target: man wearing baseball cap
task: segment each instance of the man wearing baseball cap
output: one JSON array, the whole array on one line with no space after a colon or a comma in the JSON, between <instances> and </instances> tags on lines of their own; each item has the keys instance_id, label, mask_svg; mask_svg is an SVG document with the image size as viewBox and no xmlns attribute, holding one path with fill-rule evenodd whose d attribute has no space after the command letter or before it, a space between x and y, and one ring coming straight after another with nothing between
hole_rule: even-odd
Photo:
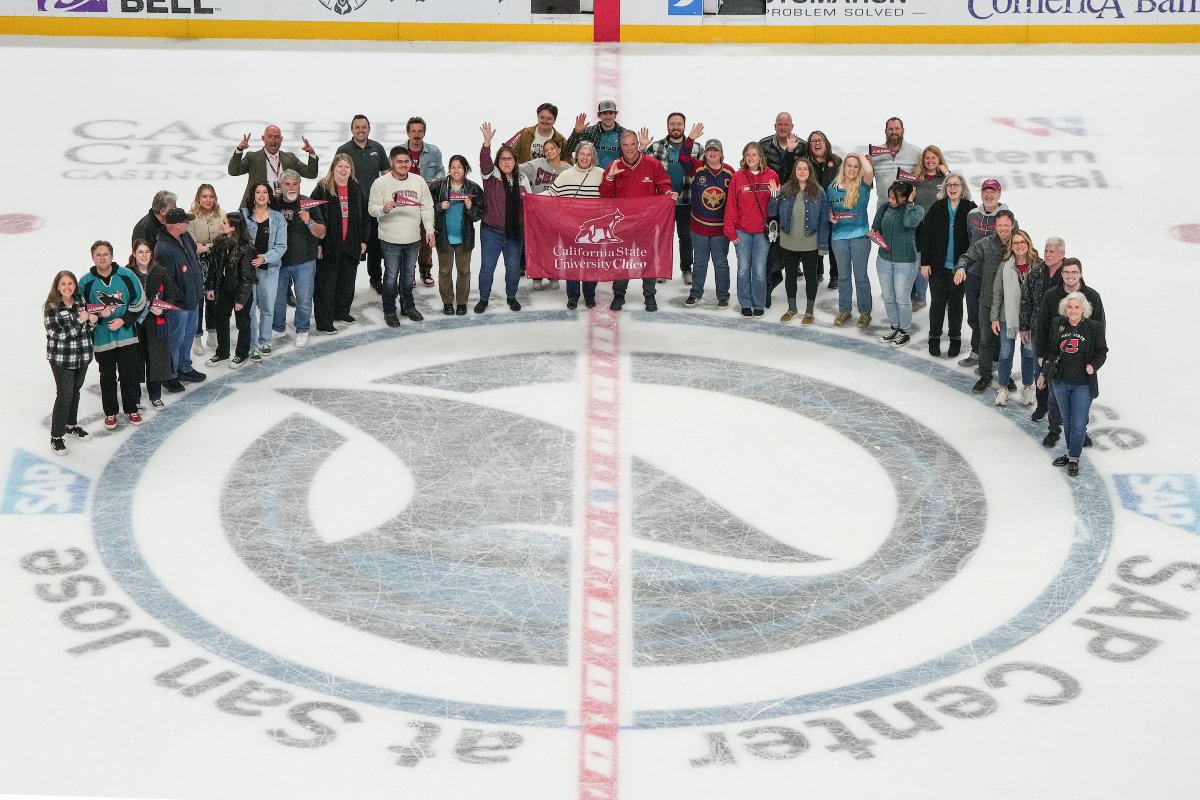
<instances>
[{"instance_id":1,"label":"man wearing baseball cap","mask_svg":"<svg viewBox=\"0 0 1200 800\"><path fill-rule=\"evenodd\" d=\"M164 299L178 308L167 312L173 375L164 383L169 392L183 391L182 382L199 382L205 380L206 375L193 369L191 358L191 346L204 296L204 277L194 239L187 230L188 223L196 218L177 206L166 211L164 218L164 233L158 236L154 249L154 258L163 267L166 274Z\"/></svg>"},{"instance_id":2,"label":"man wearing baseball cap","mask_svg":"<svg viewBox=\"0 0 1200 800\"><path fill-rule=\"evenodd\" d=\"M581 113L577 116L574 130L567 142L567 156L573 159L576 147L583 142L590 142L595 146L597 157L597 164L604 170L620 156L620 139L625 129L617 123L617 106L614 100L601 100L598 105L599 122L590 126L586 126L587 118L586 113Z\"/></svg>"},{"instance_id":3,"label":"man wearing baseball cap","mask_svg":"<svg viewBox=\"0 0 1200 800\"><path fill-rule=\"evenodd\" d=\"M717 139L708 139L704 145L703 161L699 161L691 155L694 144L703 134L704 126L697 122L692 127L680 150L680 163L688 174L689 198L689 220L693 253L693 277L689 294L684 303L685 307L692 308L702 299L710 256L714 267L718 308L729 308L730 276L728 257L729 242L724 233L724 218L730 182L735 170L723 161L723 144Z\"/></svg>"},{"instance_id":4,"label":"man wearing baseball cap","mask_svg":"<svg viewBox=\"0 0 1200 800\"><path fill-rule=\"evenodd\" d=\"M990 178L983 181L981 188L981 204L969 212L967 217L968 233L968 247L995 232L995 221L997 213L1002 210L1010 210L1000 199L1002 186L998 179ZM973 367L978 366L981 331L980 327L979 298L981 293L982 269L981 264L973 264L967 268L965 292L967 319L971 332L971 352L967 357L958 362L960 366ZM1014 229L1020 229L1014 219ZM988 327L985 319L984 327Z\"/></svg>"}]
</instances>

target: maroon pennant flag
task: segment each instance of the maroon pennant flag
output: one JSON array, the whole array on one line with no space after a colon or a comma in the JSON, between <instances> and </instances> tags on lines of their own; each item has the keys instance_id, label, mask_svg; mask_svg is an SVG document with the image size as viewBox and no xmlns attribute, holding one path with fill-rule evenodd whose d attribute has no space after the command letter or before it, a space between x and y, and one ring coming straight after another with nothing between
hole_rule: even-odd
<instances>
[{"instance_id":1,"label":"maroon pennant flag","mask_svg":"<svg viewBox=\"0 0 1200 800\"><path fill-rule=\"evenodd\" d=\"M902 168L899 168L896 179L914 182L919 181L916 175L913 174Z\"/></svg>"},{"instance_id":2,"label":"maroon pennant flag","mask_svg":"<svg viewBox=\"0 0 1200 800\"><path fill-rule=\"evenodd\" d=\"M880 232L872 229L868 234L869 238L879 246L882 250L890 250L890 247Z\"/></svg>"},{"instance_id":3,"label":"maroon pennant flag","mask_svg":"<svg viewBox=\"0 0 1200 800\"><path fill-rule=\"evenodd\" d=\"M302 211L325 204L329 202L328 200L321 200L307 199L300 199L299 208Z\"/></svg>"},{"instance_id":4,"label":"maroon pennant flag","mask_svg":"<svg viewBox=\"0 0 1200 800\"><path fill-rule=\"evenodd\" d=\"M180 310L178 307L160 298L154 298L150 304L152 311L169 311Z\"/></svg>"},{"instance_id":5,"label":"maroon pennant flag","mask_svg":"<svg viewBox=\"0 0 1200 800\"><path fill-rule=\"evenodd\" d=\"M891 150L885 146L875 145L869 145L869 156L884 155L891 155Z\"/></svg>"}]
</instances>

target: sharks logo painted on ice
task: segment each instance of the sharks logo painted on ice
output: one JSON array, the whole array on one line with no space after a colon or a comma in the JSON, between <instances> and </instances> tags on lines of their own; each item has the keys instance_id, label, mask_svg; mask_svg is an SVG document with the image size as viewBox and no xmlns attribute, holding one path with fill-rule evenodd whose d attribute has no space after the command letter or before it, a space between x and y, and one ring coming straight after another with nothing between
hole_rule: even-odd
<instances>
[{"instance_id":1,"label":"sharks logo painted on ice","mask_svg":"<svg viewBox=\"0 0 1200 800\"><path fill-rule=\"evenodd\" d=\"M359 9L365 4L367 0L320 0L321 4L327 8L340 15L347 15Z\"/></svg>"}]
</instances>

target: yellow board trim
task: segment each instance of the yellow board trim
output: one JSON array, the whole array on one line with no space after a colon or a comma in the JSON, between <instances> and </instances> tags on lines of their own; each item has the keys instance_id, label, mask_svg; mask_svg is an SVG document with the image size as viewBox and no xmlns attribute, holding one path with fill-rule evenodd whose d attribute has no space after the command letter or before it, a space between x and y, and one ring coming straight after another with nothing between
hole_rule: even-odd
<instances>
[{"instance_id":1,"label":"yellow board trim","mask_svg":"<svg viewBox=\"0 0 1200 800\"><path fill-rule=\"evenodd\" d=\"M547 42L587 43L593 40L592 22L511 24L467 23L415 23L221 20L204 19L86 18L81 15L61 17L0 17L0 35L85 36L149 38L214 38L303 40ZM1055 43L1102 44L1200 44L1200 25L1138 25L1116 24L1074 25L981 25L951 26L900 25L838 25L772 24L742 25L716 24L626 25L621 28L621 41L641 43L844 44L1032 44Z\"/></svg>"}]
</instances>

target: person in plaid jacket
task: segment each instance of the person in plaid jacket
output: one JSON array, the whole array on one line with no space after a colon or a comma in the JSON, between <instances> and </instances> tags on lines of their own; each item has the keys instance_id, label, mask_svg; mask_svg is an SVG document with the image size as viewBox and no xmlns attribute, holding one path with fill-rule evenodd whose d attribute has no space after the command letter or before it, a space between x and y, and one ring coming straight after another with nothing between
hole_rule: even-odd
<instances>
[{"instance_id":1,"label":"person in plaid jacket","mask_svg":"<svg viewBox=\"0 0 1200 800\"><path fill-rule=\"evenodd\" d=\"M80 394L89 365L93 359L92 332L98 321L97 314L89 313L78 291L78 282L74 274L68 271L60 271L55 277L43 308L44 324L46 332L47 356L56 385L56 397L52 413L51 432L51 449L60 456L67 453L64 437L69 434L79 440L87 439L88 433L77 424L77 419Z\"/></svg>"},{"instance_id":2,"label":"person in plaid jacket","mask_svg":"<svg viewBox=\"0 0 1200 800\"><path fill-rule=\"evenodd\" d=\"M685 145L685 134L686 116L681 112L672 112L667 119L667 137L650 143L647 129L642 128L640 142L644 152L658 160L667 171L672 184L672 190L677 193L675 204L675 224L679 249L679 266L685 285L692 284L693 251L691 238L689 178L692 170L681 162L681 151ZM699 143L692 141L690 153L693 163L700 158L702 151Z\"/></svg>"}]
</instances>

